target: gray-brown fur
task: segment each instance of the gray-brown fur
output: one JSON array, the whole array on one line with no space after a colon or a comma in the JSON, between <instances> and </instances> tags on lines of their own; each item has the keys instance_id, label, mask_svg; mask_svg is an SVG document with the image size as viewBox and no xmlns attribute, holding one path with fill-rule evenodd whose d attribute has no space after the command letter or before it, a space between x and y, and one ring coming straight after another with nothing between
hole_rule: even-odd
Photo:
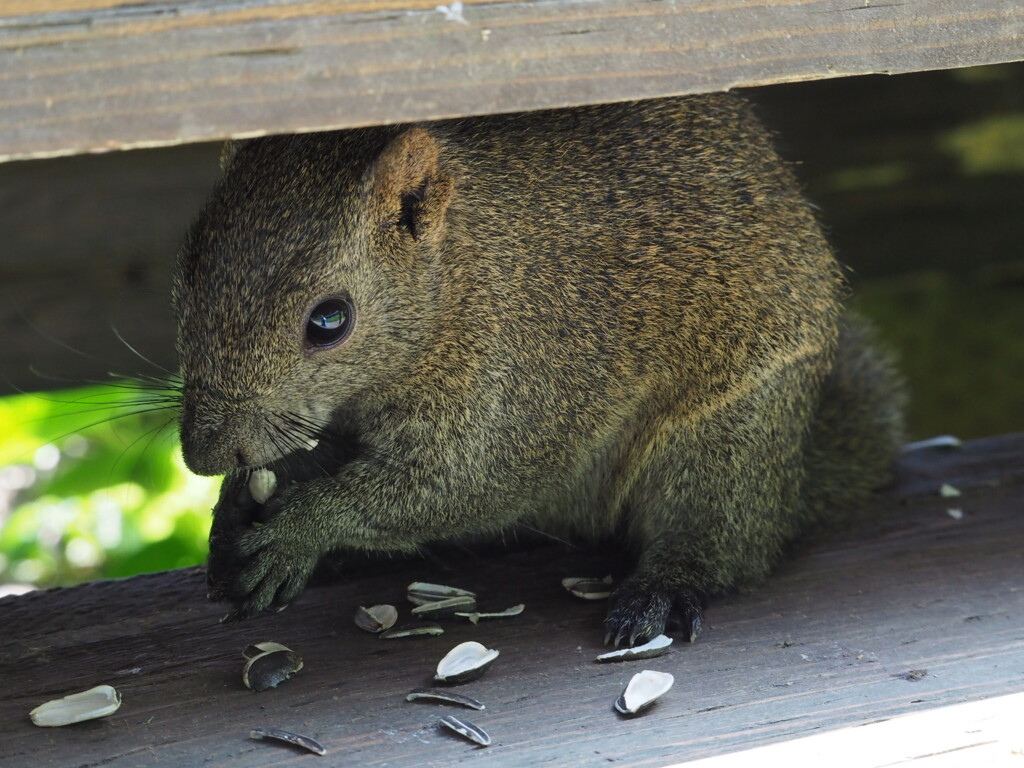
<instances>
[{"instance_id":1,"label":"gray-brown fur","mask_svg":"<svg viewBox=\"0 0 1024 768\"><path fill-rule=\"evenodd\" d=\"M801 529L859 504L871 488L883 483L900 437L899 389L887 364L869 348L858 325L842 319L843 277L808 205L743 100L729 94L242 142L228 155L224 176L181 251L174 292L184 384L182 434L186 462L201 474L229 473L214 519L209 568L211 595L232 601L240 618L296 598L320 557L333 550L410 552L430 542L501 533L521 522L559 536L625 537L638 566L613 596L606 629L615 642L657 635L674 609L697 635L703 596L762 578ZM311 309L333 293L351 296L356 322L348 338L331 349L307 349L303 338ZM284 482L264 509L245 490L246 469L268 464ZM301 446L311 435L321 440L311 453Z\"/></svg>"}]
</instances>

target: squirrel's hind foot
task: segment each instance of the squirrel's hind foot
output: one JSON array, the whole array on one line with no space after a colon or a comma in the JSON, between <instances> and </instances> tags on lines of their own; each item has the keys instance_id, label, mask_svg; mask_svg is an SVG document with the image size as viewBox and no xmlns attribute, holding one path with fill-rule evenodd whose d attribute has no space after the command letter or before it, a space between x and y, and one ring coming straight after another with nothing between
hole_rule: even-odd
<instances>
[{"instance_id":1,"label":"squirrel's hind foot","mask_svg":"<svg viewBox=\"0 0 1024 768\"><path fill-rule=\"evenodd\" d=\"M605 622L605 644L612 644L617 647L625 640L631 646L648 641L663 633L669 624L681 626L686 641L694 642L699 634L703 623L703 600L698 590L688 587L667 587L655 584L645 584L636 579L628 579L612 594L611 603Z\"/></svg>"}]
</instances>

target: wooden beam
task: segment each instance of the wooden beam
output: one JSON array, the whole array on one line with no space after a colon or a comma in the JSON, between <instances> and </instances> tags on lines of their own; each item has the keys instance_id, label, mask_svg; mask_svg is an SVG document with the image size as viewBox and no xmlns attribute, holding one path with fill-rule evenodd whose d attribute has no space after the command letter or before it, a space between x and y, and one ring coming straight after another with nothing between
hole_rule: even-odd
<instances>
[{"instance_id":1,"label":"wooden beam","mask_svg":"<svg viewBox=\"0 0 1024 768\"><path fill-rule=\"evenodd\" d=\"M303 131L614 101L855 74L894 73L1024 59L1024 5L1017 0L918 0L902 3L843 0L563 0L541 2L401 0L207 0L116 2L109 0L0 0L0 159L39 157L284 132Z\"/></svg>"},{"instance_id":2,"label":"wooden beam","mask_svg":"<svg viewBox=\"0 0 1024 768\"><path fill-rule=\"evenodd\" d=\"M757 590L712 602L705 631L693 646L676 641L668 655L645 661L598 665L605 605L571 598L558 583L562 576L604 574L608 565L583 550L555 547L485 556L463 550L446 565L392 561L343 583L310 589L286 611L230 626L217 624L225 608L206 602L203 572L190 569L0 599L0 681L0 765L63 768L68 765L231 766L319 765L317 757L247 738L252 726L282 727L315 737L329 749L324 765L407 766L573 767L607 765L655 768L922 712L944 729L929 741L914 737L913 719L882 729L898 738L885 744L860 727L860 743L833 739L825 765L993 765L986 758L1020 748L1019 710L994 723L969 712L958 722L942 716L942 707L1024 692L1024 590L1020 589L1024 535L1020 473L1024 436L1015 435L913 454L904 464L902 486L878 501L869 525L803 551ZM419 578L476 589L483 606L501 609L523 601L527 609L518 618L445 624L445 635L423 639L381 640L354 627L355 607L388 601L409 617L404 585ZM458 642L476 640L502 652L484 677L457 689L486 703L482 713L405 700L408 690L427 684L440 657ZM123 706L109 719L44 730L31 725L27 713L43 701L106 683L123 692ZM305 658L304 669L277 689L257 694L241 686L242 648L265 639L286 643ZM643 668L673 673L676 685L647 714L629 720L616 715L611 706L632 674ZM488 729L495 742L484 751L437 728L438 718L451 712ZM792 765L817 765L822 761L793 759L810 751L800 743L770 751ZM964 494L952 504L937 493L940 482L955 482ZM930 752L958 749L962 762L927 761ZM776 764L738 758L724 765ZM949 506L963 508L959 519L946 513Z\"/></svg>"}]
</instances>

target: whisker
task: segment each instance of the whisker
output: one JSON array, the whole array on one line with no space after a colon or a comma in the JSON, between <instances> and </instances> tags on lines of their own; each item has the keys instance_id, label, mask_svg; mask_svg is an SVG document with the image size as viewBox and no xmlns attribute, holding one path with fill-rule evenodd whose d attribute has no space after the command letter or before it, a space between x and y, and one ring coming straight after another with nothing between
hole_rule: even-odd
<instances>
[{"instance_id":1,"label":"whisker","mask_svg":"<svg viewBox=\"0 0 1024 768\"><path fill-rule=\"evenodd\" d=\"M172 372L163 366L156 363L144 355L140 352L124 338L120 332L115 326L111 325L111 330L119 341L134 354L140 359L157 369L168 373Z\"/></svg>"},{"instance_id":2,"label":"whisker","mask_svg":"<svg viewBox=\"0 0 1024 768\"><path fill-rule=\"evenodd\" d=\"M297 429L290 429L285 425L275 423L271 424L285 443L295 451L280 451L287 457L286 461L302 463L300 452L308 448L306 438L313 438L314 434L309 434ZM330 476L334 473L321 463L319 456L314 452L308 452L308 457L325 476ZM286 421L286 425L296 426L295 420L291 418L292 414L283 414L278 418Z\"/></svg>"},{"instance_id":3,"label":"whisker","mask_svg":"<svg viewBox=\"0 0 1024 768\"><path fill-rule=\"evenodd\" d=\"M163 423L156 426L148 430L137 437L125 447L110 469L111 474L123 458L128 455L132 448L145 438L149 438L137 457L131 471L132 476L136 474L143 455L148 451L156 437L165 432L168 426L173 423L173 420L168 420Z\"/></svg>"},{"instance_id":4,"label":"whisker","mask_svg":"<svg viewBox=\"0 0 1024 768\"><path fill-rule=\"evenodd\" d=\"M515 527L521 527L535 534L562 544L573 549L578 548L573 543L548 532L542 530L521 521L517 521L512 525Z\"/></svg>"}]
</instances>

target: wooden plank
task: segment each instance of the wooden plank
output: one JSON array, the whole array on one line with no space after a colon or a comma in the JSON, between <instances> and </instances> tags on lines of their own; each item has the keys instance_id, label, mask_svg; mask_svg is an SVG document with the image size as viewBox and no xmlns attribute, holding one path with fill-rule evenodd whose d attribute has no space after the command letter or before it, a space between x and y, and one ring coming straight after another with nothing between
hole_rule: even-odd
<instances>
[{"instance_id":1,"label":"wooden plank","mask_svg":"<svg viewBox=\"0 0 1024 768\"><path fill-rule=\"evenodd\" d=\"M904 72L1024 59L1024 6L1016 0L927 0L877 4L864 0L582 0L437 3L433 0L293 0L191 0L115 3L110 0L1 0L0 9L0 159L37 157L280 132L304 131L623 100L844 75Z\"/></svg>"},{"instance_id":2,"label":"wooden plank","mask_svg":"<svg viewBox=\"0 0 1024 768\"><path fill-rule=\"evenodd\" d=\"M1024 746L1020 717L1024 709L1024 694L1013 694L983 701L951 706L749 750L687 763L687 768L746 768L765 765L810 766L828 765L832 767L885 768L900 764L911 764L918 768L946 768L960 766L984 766L988 768L1011 768L1019 765Z\"/></svg>"},{"instance_id":3,"label":"wooden plank","mask_svg":"<svg viewBox=\"0 0 1024 768\"><path fill-rule=\"evenodd\" d=\"M606 563L593 553L547 547L531 551L449 558L446 565L390 564L342 583L311 589L288 611L227 628L216 623L224 608L205 603L202 572L194 569L0 599L0 764L10 768L101 764L106 766L281 765L312 758L247 738L252 725L283 727L313 736L329 748L329 764L459 766L486 760L492 766L659 766L792 740L802 736L1024 691L1024 485L1012 479L1024 453L1024 435L969 443L963 450L929 451L905 463L902 484L879 501L872 522L844 536L810 547L786 564L761 589L714 602L708 612L708 626L698 642L655 660L627 665L596 665L604 605L572 600L557 582L566 574L602 573ZM451 623L441 638L386 642L356 630L350 618L357 604L402 601L405 584L414 578L435 579L476 589L487 606L504 607L523 600L528 608L518 619L472 625ZM406 691L426 683L438 659L452 644L473 638L502 651L488 675L460 689L486 702L487 710L465 716L490 731L495 744L483 752L438 731L436 720L451 709L403 701ZM26 713L42 700L108 682L122 690L125 704L113 718L63 729L41 730L31 725ZM277 690L255 695L240 686L241 648L266 638L285 642L305 656L305 669ZM670 671L676 687L645 716L627 721L611 712L611 702L639 667ZM938 477L961 477L963 518L954 520L933 484ZM988 455L995 466L975 473Z\"/></svg>"}]
</instances>

